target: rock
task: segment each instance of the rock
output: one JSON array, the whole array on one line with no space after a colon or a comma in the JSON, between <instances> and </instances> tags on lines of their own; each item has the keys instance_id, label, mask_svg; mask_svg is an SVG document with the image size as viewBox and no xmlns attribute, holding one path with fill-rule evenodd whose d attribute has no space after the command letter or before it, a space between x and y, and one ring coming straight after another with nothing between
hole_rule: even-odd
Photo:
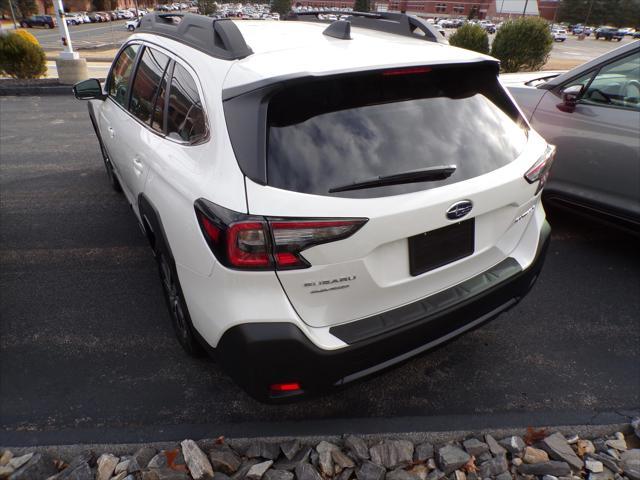
<instances>
[{"instance_id":1,"label":"rock","mask_svg":"<svg viewBox=\"0 0 640 480\"><path fill-rule=\"evenodd\" d=\"M523 455L522 459L525 463L532 464L540 463L549 461L549 457L546 451L532 447L527 446L524 451L524 455Z\"/></svg>"},{"instance_id":2,"label":"rock","mask_svg":"<svg viewBox=\"0 0 640 480\"><path fill-rule=\"evenodd\" d=\"M71 465L61 472L55 476L55 480L94 480L95 476L91 468L87 462L84 462L78 465L72 466Z\"/></svg>"},{"instance_id":3,"label":"rock","mask_svg":"<svg viewBox=\"0 0 640 480\"><path fill-rule=\"evenodd\" d=\"M306 463L301 463L296 466L295 470L296 480L322 480L321 476L311 464L304 462Z\"/></svg>"},{"instance_id":4,"label":"rock","mask_svg":"<svg viewBox=\"0 0 640 480\"><path fill-rule=\"evenodd\" d=\"M264 480L293 480L295 476L291 472L284 470L272 469L268 469L265 473L263 477Z\"/></svg>"},{"instance_id":5,"label":"rock","mask_svg":"<svg viewBox=\"0 0 640 480\"><path fill-rule=\"evenodd\" d=\"M164 451L161 451L150 459L148 463L147 468L158 469L163 468L167 468L168 464L168 461ZM132 459L130 462L129 474L142 469L138 464L136 460Z\"/></svg>"},{"instance_id":6,"label":"rock","mask_svg":"<svg viewBox=\"0 0 640 480\"><path fill-rule=\"evenodd\" d=\"M428 458L426 465L429 470L433 470L437 468L437 466L435 460L436 459L431 458L429 460Z\"/></svg>"},{"instance_id":7,"label":"rock","mask_svg":"<svg viewBox=\"0 0 640 480\"><path fill-rule=\"evenodd\" d=\"M620 460L620 456L617 450L613 448L608 448L605 453L614 458L618 460Z\"/></svg>"},{"instance_id":8,"label":"rock","mask_svg":"<svg viewBox=\"0 0 640 480\"><path fill-rule=\"evenodd\" d=\"M611 439L606 441L605 443L607 446L612 448L620 452L628 450L627 449L627 445L625 440L623 436L622 438Z\"/></svg>"},{"instance_id":9,"label":"rock","mask_svg":"<svg viewBox=\"0 0 640 480\"><path fill-rule=\"evenodd\" d=\"M434 457L434 448L432 444L427 442L422 442L424 443L417 444L414 449L414 454L413 458L414 462L419 462L423 463L430 459Z\"/></svg>"},{"instance_id":10,"label":"rock","mask_svg":"<svg viewBox=\"0 0 640 480\"><path fill-rule=\"evenodd\" d=\"M586 460L585 461L585 468L590 471L596 473L604 472L603 471L604 466L602 462L590 458Z\"/></svg>"},{"instance_id":11,"label":"rock","mask_svg":"<svg viewBox=\"0 0 640 480\"><path fill-rule=\"evenodd\" d=\"M400 467L406 466L412 463L414 451L413 445L410 441L402 440L385 440L383 443L372 446L369 450L371 461L377 464L385 467L390 470Z\"/></svg>"},{"instance_id":12,"label":"rock","mask_svg":"<svg viewBox=\"0 0 640 480\"><path fill-rule=\"evenodd\" d=\"M621 467L623 471L625 476L632 480L640 480L640 449L634 449L625 451L621 455Z\"/></svg>"},{"instance_id":13,"label":"rock","mask_svg":"<svg viewBox=\"0 0 640 480\"><path fill-rule=\"evenodd\" d=\"M499 445L499 443L490 435L486 435L485 440L489 448L490 452L494 455L505 454L507 453L506 449Z\"/></svg>"},{"instance_id":14,"label":"rock","mask_svg":"<svg viewBox=\"0 0 640 480\"><path fill-rule=\"evenodd\" d=\"M185 472L171 469L169 468L156 468L158 469L153 469L148 472L143 472L142 479L145 480L189 480L190 478L189 474ZM117 480L124 480L124 476L123 478Z\"/></svg>"},{"instance_id":15,"label":"rock","mask_svg":"<svg viewBox=\"0 0 640 480\"><path fill-rule=\"evenodd\" d=\"M14 471L13 467L7 464L8 465L1 465L0 468L0 479L5 479L9 477Z\"/></svg>"},{"instance_id":16,"label":"rock","mask_svg":"<svg viewBox=\"0 0 640 480\"><path fill-rule=\"evenodd\" d=\"M593 454L596 450L594 444L589 440L583 439L579 439L576 445L577 451L578 456L583 457L588 454Z\"/></svg>"},{"instance_id":17,"label":"rock","mask_svg":"<svg viewBox=\"0 0 640 480\"><path fill-rule=\"evenodd\" d=\"M579 440L579 436L574 434L566 438L568 444L572 445L576 444Z\"/></svg>"},{"instance_id":18,"label":"rock","mask_svg":"<svg viewBox=\"0 0 640 480\"><path fill-rule=\"evenodd\" d=\"M526 445L520 436L509 436L499 441L500 445L513 455L520 455L523 450L525 449Z\"/></svg>"},{"instance_id":19,"label":"rock","mask_svg":"<svg viewBox=\"0 0 640 480\"><path fill-rule=\"evenodd\" d=\"M148 447L143 447L139 449L131 456L129 465L127 471L130 473L134 473L142 470L148 467L151 461L156 455L156 450L152 448ZM162 455L162 459L156 460L158 467L156 468L165 467L166 465L166 456Z\"/></svg>"},{"instance_id":20,"label":"rock","mask_svg":"<svg viewBox=\"0 0 640 480\"><path fill-rule=\"evenodd\" d=\"M438 450L437 457L437 463L444 473L446 475L448 475L457 469L465 465L470 459L470 457L468 453L456 446L452 445L446 445Z\"/></svg>"},{"instance_id":21,"label":"rock","mask_svg":"<svg viewBox=\"0 0 640 480\"><path fill-rule=\"evenodd\" d=\"M275 443L260 441L251 444L245 455L249 458L262 458L276 461L275 460L278 458L280 451L280 446Z\"/></svg>"},{"instance_id":22,"label":"rock","mask_svg":"<svg viewBox=\"0 0 640 480\"><path fill-rule=\"evenodd\" d=\"M379 465L367 460L366 459L356 471L356 476L358 480L384 480L386 471L385 468Z\"/></svg>"},{"instance_id":23,"label":"rock","mask_svg":"<svg viewBox=\"0 0 640 480\"><path fill-rule=\"evenodd\" d=\"M129 474L126 473L128 472L120 472L120 473L112 477L111 476L111 480L123 480L129 476ZM156 478L159 479L159 477L156 473ZM130 474L130 475L134 475L135 474Z\"/></svg>"},{"instance_id":24,"label":"rock","mask_svg":"<svg viewBox=\"0 0 640 480\"><path fill-rule=\"evenodd\" d=\"M541 476L545 475L562 476L571 475L571 469L568 463L559 461L550 461L534 464L523 464L517 467L517 472L526 475L534 475Z\"/></svg>"},{"instance_id":25,"label":"rock","mask_svg":"<svg viewBox=\"0 0 640 480\"><path fill-rule=\"evenodd\" d=\"M467 480L478 480L478 476L476 472L470 471L472 472L467 473Z\"/></svg>"},{"instance_id":26,"label":"rock","mask_svg":"<svg viewBox=\"0 0 640 480\"><path fill-rule=\"evenodd\" d=\"M512 478L511 473L507 472L504 472L496 476L496 480L512 480Z\"/></svg>"},{"instance_id":27,"label":"rock","mask_svg":"<svg viewBox=\"0 0 640 480\"><path fill-rule=\"evenodd\" d=\"M427 477L427 480L441 480L441 479L446 477L446 476L444 472L436 468L435 470L431 471Z\"/></svg>"},{"instance_id":28,"label":"rock","mask_svg":"<svg viewBox=\"0 0 640 480\"><path fill-rule=\"evenodd\" d=\"M9 464L9 462L13 457L13 453L9 450L5 450L1 456L0 457L0 466L5 466Z\"/></svg>"},{"instance_id":29,"label":"rock","mask_svg":"<svg viewBox=\"0 0 640 480\"><path fill-rule=\"evenodd\" d=\"M548 452L549 456L555 460L567 462L573 470L578 471L584 467L584 463L575 453L562 434L557 432L543 439L541 443L542 447Z\"/></svg>"},{"instance_id":30,"label":"rock","mask_svg":"<svg viewBox=\"0 0 640 480\"><path fill-rule=\"evenodd\" d=\"M593 443L596 450L596 453L601 452L599 453L605 452L607 451L606 440L601 438L593 439Z\"/></svg>"},{"instance_id":31,"label":"rock","mask_svg":"<svg viewBox=\"0 0 640 480\"><path fill-rule=\"evenodd\" d=\"M427 476L428 476L429 470L427 466L422 464L417 464L412 467L409 471L413 475L421 480L426 480Z\"/></svg>"},{"instance_id":32,"label":"rock","mask_svg":"<svg viewBox=\"0 0 640 480\"><path fill-rule=\"evenodd\" d=\"M385 480L418 480L416 476L403 469L400 468L386 473Z\"/></svg>"},{"instance_id":33,"label":"rock","mask_svg":"<svg viewBox=\"0 0 640 480\"><path fill-rule=\"evenodd\" d=\"M451 480L466 480L466 475L463 471L459 470L456 470L452 475L453 479Z\"/></svg>"},{"instance_id":34,"label":"rock","mask_svg":"<svg viewBox=\"0 0 640 480\"><path fill-rule=\"evenodd\" d=\"M370 457L368 448L364 440L359 437L350 435L345 438L345 446L352 454L356 459L361 461L368 460Z\"/></svg>"},{"instance_id":35,"label":"rock","mask_svg":"<svg viewBox=\"0 0 640 480\"><path fill-rule=\"evenodd\" d=\"M269 460L264 462L253 465L249 470L246 476L246 479L251 480L261 480L263 476L269 469L273 464L273 460Z\"/></svg>"},{"instance_id":36,"label":"rock","mask_svg":"<svg viewBox=\"0 0 640 480\"><path fill-rule=\"evenodd\" d=\"M341 472L339 476L335 477L336 479L337 480L351 480L352 477L355 472L355 468L346 468Z\"/></svg>"},{"instance_id":37,"label":"rock","mask_svg":"<svg viewBox=\"0 0 640 480\"><path fill-rule=\"evenodd\" d=\"M280 448L285 457L290 460L294 458L299 451L301 447L300 441L298 439L286 442L280 445Z\"/></svg>"},{"instance_id":38,"label":"rock","mask_svg":"<svg viewBox=\"0 0 640 480\"><path fill-rule=\"evenodd\" d=\"M481 454L490 450L487 444L475 438L464 440L463 445L464 449L471 455L477 457Z\"/></svg>"},{"instance_id":39,"label":"rock","mask_svg":"<svg viewBox=\"0 0 640 480\"><path fill-rule=\"evenodd\" d=\"M542 480L558 480L561 478L569 479L570 480L570 477L558 477L551 475L544 475Z\"/></svg>"},{"instance_id":40,"label":"rock","mask_svg":"<svg viewBox=\"0 0 640 480\"><path fill-rule=\"evenodd\" d=\"M9 465L15 470L17 470L27 463L33 456L35 454L31 453L29 453L19 457L14 457L9 460Z\"/></svg>"},{"instance_id":41,"label":"rock","mask_svg":"<svg viewBox=\"0 0 640 480\"><path fill-rule=\"evenodd\" d=\"M238 469L231 477L232 480L245 480L246 475L253 466L259 463L261 463L260 460L254 458L252 459L248 459L241 463L240 467ZM214 476L215 478L215 473Z\"/></svg>"},{"instance_id":42,"label":"rock","mask_svg":"<svg viewBox=\"0 0 640 480\"><path fill-rule=\"evenodd\" d=\"M320 471L323 474L327 477L333 476L334 472L334 463L332 457L332 452L339 449L339 447L331 443L324 441L322 441L315 447L319 457L318 460Z\"/></svg>"},{"instance_id":43,"label":"rock","mask_svg":"<svg viewBox=\"0 0 640 480\"><path fill-rule=\"evenodd\" d=\"M206 455L193 440L185 439L181 444L182 452L188 469L194 480L209 480L213 478L213 468Z\"/></svg>"},{"instance_id":44,"label":"rock","mask_svg":"<svg viewBox=\"0 0 640 480\"><path fill-rule=\"evenodd\" d=\"M114 473L115 469L119 462L119 458L111 454L105 453L100 456L97 461L97 469L96 480L109 480Z\"/></svg>"},{"instance_id":45,"label":"rock","mask_svg":"<svg viewBox=\"0 0 640 480\"><path fill-rule=\"evenodd\" d=\"M479 464L492 459L493 455L489 452L482 452L476 459L476 463ZM502 455L506 454L506 451L503 451L503 453L497 455Z\"/></svg>"},{"instance_id":46,"label":"rock","mask_svg":"<svg viewBox=\"0 0 640 480\"><path fill-rule=\"evenodd\" d=\"M355 464L353 460L339 449L331 451L332 460L333 458L334 463L342 469L349 468L354 468Z\"/></svg>"},{"instance_id":47,"label":"rock","mask_svg":"<svg viewBox=\"0 0 640 480\"><path fill-rule=\"evenodd\" d=\"M311 449L306 448L301 450L291 459L282 459L275 464L274 468L283 470L292 471L301 463L307 463L311 452Z\"/></svg>"},{"instance_id":48,"label":"rock","mask_svg":"<svg viewBox=\"0 0 640 480\"><path fill-rule=\"evenodd\" d=\"M607 468L603 468L603 471L598 473L589 473L588 480L615 480L615 476L613 472Z\"/></svg>"},{"instance_id":49,"label":"rock","mask_svg":"<svg viewBox=\"0 0 640 480\"><path fill-rule=\"evenodd\" d=\"M230 475L236 472L241 465L241 461L237 454L226 444L215 444L209 452L209 459L213 469L224 473Z\"/></svg>"},{"instance_id":50,"label":"rock","mask_svg":"<svg viewBox=\"0 0 640 480\"><path fill-rule=\"evenodd\" d=\"M114 471L115 475L125 471L128 471L128 468L131 461L129 458L128 460L120 461L116 466Z\"/></svg>"},{"instance_id":51,"label":"rock","mask_svg":"<svg viewBox=\"0 0 640 480\"><path fill-rule=\"evenodd\" d=\"M598 461L602 462L604 466L610 470L615 473L623 473L618 463L617 459L616 459L605 453L596 453L594 454L589 454L588 457Z\"/></svg>"},{"instance_id":52,"label":"rock","mask_svg":"<svg viewBox=\"0 0 640 480\"><path fill-rule=\"evenodd\" d=\"M494 458L479 465L479 470L478 472L480 477L483 478L493 477L507 471L509 467L505 454L497 456Z\"/></svg>"},{"instance_id":53,"label":"rock","mask_svg":"<svg viewBox=\"0 0 640 480\"><path fill-rule=\"evenodd\" d=\"M516 457L512 459L512 464L517 467L523 463L523 459L519 458L520 457Z\"/></svg>"},{"instance_id":54,"label":"rock","mask_svg":"<svg viewBox=\"0 0 640 480\"><path fill-rule=\"evenodd\" d=\"M10 475L10 480L24 480L45 479L58 473L57 469L55 466L54 460L48 453L32 453L26 463L20 463L20 468L15 468L12 462L17 459L13 459L8 463L16 470Z\"/></svg>"}]
</instances>

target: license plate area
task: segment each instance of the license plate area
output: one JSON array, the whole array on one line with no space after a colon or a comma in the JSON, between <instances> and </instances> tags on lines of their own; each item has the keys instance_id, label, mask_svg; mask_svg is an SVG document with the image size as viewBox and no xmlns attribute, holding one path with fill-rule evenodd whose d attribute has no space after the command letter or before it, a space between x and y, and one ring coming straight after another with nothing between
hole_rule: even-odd
<instances>
[{"instance_id":1,"label":"license plate area","mask_svg":"<svg viewBox=\"0 0 640 480\"><path fill-rule=\"evenodd\" d=\"M467 220L431 231L408 237L409 251L410 275L416 276L445 265L473 254L475 239L475 218Z\"/></svg>"}]
</instances>

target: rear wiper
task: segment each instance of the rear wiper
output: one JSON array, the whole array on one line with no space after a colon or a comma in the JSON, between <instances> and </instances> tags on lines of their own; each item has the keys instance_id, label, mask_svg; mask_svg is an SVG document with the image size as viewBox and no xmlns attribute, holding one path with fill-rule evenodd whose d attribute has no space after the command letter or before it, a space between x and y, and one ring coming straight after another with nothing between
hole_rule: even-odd
<instances>
[{"instance_id":1,"label":"rear wiper","mask_svg":"<svg viewBox=\"0 0 640 480\"><path fill-rule=\"evenodd\" d=\"M451 176L456 170L456 165L448 165L444 166L437 166L377 177L340 186L333 187L329 189L329 193L333 193L361 189L371 188L383 186L394 185L427 181L434 181L443 180Z\"/></svg>"}]
</instances>

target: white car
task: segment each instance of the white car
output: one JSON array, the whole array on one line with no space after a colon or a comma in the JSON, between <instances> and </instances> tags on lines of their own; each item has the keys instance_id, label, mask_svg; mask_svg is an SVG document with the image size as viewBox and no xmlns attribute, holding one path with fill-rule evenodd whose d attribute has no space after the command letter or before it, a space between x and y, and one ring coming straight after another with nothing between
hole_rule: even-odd
<instances>
[{"instance_id":1,"label":"white car","mask_svg":"<svg viewBox=\"0 0 640 480\"><path fill-rule=\"evenodd\" d=\"M95 78L75 85L76 98L89 100L89 111L112 187L123 191L154 251L175 332L186 352L214 351L227 372L257 400L274 402L325 391L389 367L479 325L515 305L531 289L542 267L550 232L540 198L555 151L529 124L498 81L499 61L477 53L448 46L437 31L417 17L388 13L371 16L353 14L348 21L320 22L314 13L299 13L287 22L237 22L187 14L178 21L152 13L142 18L140 28L121 47L103 88Z\"/></svg>"},{"instance_id":2,"label":"white car","mask_svg":"<svg viewBox=\"0 0 640 480\"><path fill-rule=\"evenodd\" d=\"M553 29L551 32L554 41L558 42L562 42L566 41L567 37L567 31L562 29Z\"/></svg>"},{"instance_id":3,"label":"white car","mask_svg":"<svg viewBox=\"0 0 640 480\"><path fill-rule=\"evenodd\" d=\"M137 20L131 20L126 22L125 27L128 31L132 32L136 30L139 27L140 23L140 19L135 19Z\"/></svg>"}]
</instances>

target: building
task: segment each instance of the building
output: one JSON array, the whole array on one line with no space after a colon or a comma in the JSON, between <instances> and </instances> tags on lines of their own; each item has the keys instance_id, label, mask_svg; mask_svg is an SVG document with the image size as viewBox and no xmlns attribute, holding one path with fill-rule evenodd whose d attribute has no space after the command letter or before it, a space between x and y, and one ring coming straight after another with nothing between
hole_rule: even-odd
<instances>
[{"instance_id":1,"label":"building","mask_svg":"<svg viewBox=\"0 0 640 480\"><path fill-rule=\"evenodd\" d=\"M65 11L70 12L79 12L92 11L96 10L91 0L63 0ZM38 8L38 14L45 14L54 15L54 8L51 0L35 0ZM117 0L117 4L114 9L127 9L136 7L136 0ZM155 2L151 0L137 0L137 4L139 8L144 8L152 6Z\"/></svg>"},{"instance_id":2,"label":"building","mask_svg":"<svg viewBox=\"0 0 640 480\"><path fill-rule=\"evenodd\" d=\"M378 10L401 11L414 14L437 17L468 17L473 10L475 17L482 19L487 18L508 18L521 16L524 11L526 15L541 16L549 20L554 20L559 4L559 0L374 0ZM353 1L337 0L300 0L295 3L302 6L324 7L336 7L341 8L353 6Z\"/></svg>"}]
</instances>

